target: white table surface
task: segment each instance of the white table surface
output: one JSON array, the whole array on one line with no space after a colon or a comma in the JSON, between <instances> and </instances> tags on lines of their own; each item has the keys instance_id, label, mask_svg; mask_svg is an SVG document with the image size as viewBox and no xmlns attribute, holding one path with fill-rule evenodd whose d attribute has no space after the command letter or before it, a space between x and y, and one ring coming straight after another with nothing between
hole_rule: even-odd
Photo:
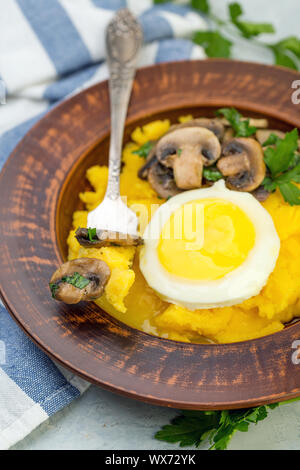
<instances>
[{"instance_id":1,"label":"white table surface","mask_svg":"<svg viewBox=\"0 0 300 470\"><path fill-rule=\"evenodd\" d=\"M22 441L16 445L14 449L112 449L120 450L129 449L178 449L177 445L170 445L158 441L153 438L154 433L163 425L168 423L171 418L177 414L176 410L152 406L119 396L96 387L92 385L85 394L39 427ZM269 418L255 426L251 427L248 433L237 433L234 437L229 449L300 449L300 402L282 406L271 412ZM300 36L300 0L240 0L245 12L245 17L249 20L260 22L272 22L277 30L274 40L290 35ZM273 59L270 54L254 47L247 46L243 43L234 48L234 57L249 60L271 63ZM227 0L211 0L215 11L220 17L225 15Z\"/></svg>"}]
</instances>

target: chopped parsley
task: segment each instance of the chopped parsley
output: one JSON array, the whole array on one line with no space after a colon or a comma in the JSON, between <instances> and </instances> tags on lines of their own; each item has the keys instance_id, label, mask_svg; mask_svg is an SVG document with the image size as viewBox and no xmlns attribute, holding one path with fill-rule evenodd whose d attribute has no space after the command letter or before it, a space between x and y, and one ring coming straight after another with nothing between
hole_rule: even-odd
<instances>
[{"instance_id":1,"label":"chopped parsley","mask_svg":"<svg viewBox=\"0 0 300 470\"><path fill-rule=\"evenodd\" d=\"M55 299L56 295L56 291L58 290L59 286L59 282L55 282L57 283L49 283L49 285L51 292L53 298Z\"/></svg>"},{"instance_id":2,"label":"chopped parsley","mask_svg":"<svg viewBox=\"0 0 300 470\"><path fill-rule=\"evenodd\" d=\"M207 167L203 168L203 175L206 180L214 182L219 180L223 178L223 176L221 172L214 166L210 166L212 167Z\"/></svg>"},{"instance_id":3,"label":"chopped parsley","mask_svg":"<svg viewBox=\"0 0 300 470\"><path fill-rule=\"evenodd\" d=\"M89 228L87 229L88 233L88 237L90 241L95 241L93 240L97 239L97 232L96 228Z\"/></svg>"},{"instance_id":4,"label":"chopped parsley","mask_svg":"<svg viewBox=\"0 0 300 470\"><path fill-rule=\"evenodd\" d=\"M180 157L182 152L182 150L183 149L179 148L177 150L177 156Z\"/></svg>"},{"instance_id":5,"label":"chopped parsley","mask_svg":"<svg viewBox=\"0 0 300 470\"><path fill-rule=\"evenodd\" d=\"M55 298L57 290L59 289L59 285L64 282L72 285L77 288L82 289L86 287L90 282L90 280L81 275L77 272L70 276L64 276L58 281L54 283L49 283L49 285L52 295L53 298Z\"/></svg>"},{"instance_id":6,"label":"chopped parsley","mask_svg":"<svg viewBox=\"0 0 300 470\"><path fill-rule=\"evenodd\" d=\"M152 149L154 145L154 143L149 141L144 144L138 149L132 152L134 154L136 154L143 158L147 158L148 155Z\"/></svg>"}]
</instances>

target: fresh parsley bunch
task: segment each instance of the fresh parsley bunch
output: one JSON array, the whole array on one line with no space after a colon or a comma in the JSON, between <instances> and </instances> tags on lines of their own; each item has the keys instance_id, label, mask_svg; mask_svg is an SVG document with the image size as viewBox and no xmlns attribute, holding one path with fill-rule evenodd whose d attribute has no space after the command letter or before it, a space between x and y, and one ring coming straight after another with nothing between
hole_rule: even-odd
<instances>
[{"instance_id":1,"label":"fresh parsley bunch","mask_svg":"<svg viewBox=\"0 0 300 470\"><path fill-rule=\"evenodd\" d=\"M300 398L296 398L285 402L265 405L247 409L235 410L211 411L182 411L182 414L174 418L169 425L165 425L161 430L156 433L155 438L170 443L179 443L180 447L189 446L194 446L199 447L202 442L207 441L211 444L209 450L226 450L234 434L238 431L243 432L247 432L251 424L255 424L267 418L269 411L281 405L293 402L299 400Z\"/></svg>"},{"instance_id":2,"label":"fresh parsley bunch","mask_svg":"<svg viewBox=\"0 0 300 470\"><path fill-rule=\"evenodd\" d=\"M228 14L229 18L226 22L213 14L209 0L189 0L190 6L208 17L213 26L210 31L199 31L194 34L193 41L203 47L208 57L215 57L230 58L232 47L235 41L249 41L254 45L260 48L269 49L273 54L275 64L298 70L300 70L300 39L295 36L290 36L274 43L269 43L257 40L257 37L262 34L271 34L275 33L275 27L270 23L259 23L247 21L243 18L243 10L241 6L238 2L233 2L228 5ZM170 0L154 0L154 3L166 3Z\"/></svg>"}]
</instances>

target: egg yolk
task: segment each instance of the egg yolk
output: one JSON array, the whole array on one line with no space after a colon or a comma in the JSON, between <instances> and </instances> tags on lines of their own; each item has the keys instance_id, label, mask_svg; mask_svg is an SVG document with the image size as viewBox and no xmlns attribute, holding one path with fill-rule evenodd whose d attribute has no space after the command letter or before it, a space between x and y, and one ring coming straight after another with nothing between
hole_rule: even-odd
<instances>
[{"instance_id":1,"label":"egg yolk","mask_svg":"<svg viewBox=\"0 0 300 470\"><path fill-rule=\"evenodd\" d=\"M161 233L157 249L159 259L163 267L170 273L179 277L191 280L217 280L238 267L244 262L255 243L255 230L253 224L245 212L233 203L221 199L213 198L192 201L185 204L173 212L171 216L165 224Z\"/></svg>"}]
</instances>

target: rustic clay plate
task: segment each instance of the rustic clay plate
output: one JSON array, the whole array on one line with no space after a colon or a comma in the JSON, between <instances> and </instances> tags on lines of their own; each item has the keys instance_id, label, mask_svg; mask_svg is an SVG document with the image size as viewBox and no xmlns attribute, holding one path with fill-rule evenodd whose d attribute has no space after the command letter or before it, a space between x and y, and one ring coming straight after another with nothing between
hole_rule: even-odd
<instances>
[{"instance_id":1,"label":"rustic clay plate","mask_svg":"<svg viewBox=\"0 0 300 470\"><path fill-rule=\"evenodd\" d=\"M107 82L103 82L75 96L54 109L29 132L10 157L1 174L0 195L1 206L0 229L1 295L11 314L28 335L51 357L87 380L113 391L144 401L178 408L205 409L238 408L292 398L300 395L300 366L292 363L292 343L300 338L300 322L291 325L281 332L252 341L222 345L186 344L154 337L121 324L91 303L71 306L55 302L49 295L48 282L53 271L66 257L66 239L74 209L80 207L77 194L86 187L85 170L93 164L106 162L109 138L109 102ZM291 103L292 82L300 77L298 73L285 69L247 63L218 60L209 60L163 64L139 70L134 84L125 136L126 141L134 127L157 118L171 118L174 122L180 114L212 115L215 109L222 106L235 106L245 113L255 116L268 116L272 126L285 130L300 126L300 107Z\"/></svg>"}]
</instances>

